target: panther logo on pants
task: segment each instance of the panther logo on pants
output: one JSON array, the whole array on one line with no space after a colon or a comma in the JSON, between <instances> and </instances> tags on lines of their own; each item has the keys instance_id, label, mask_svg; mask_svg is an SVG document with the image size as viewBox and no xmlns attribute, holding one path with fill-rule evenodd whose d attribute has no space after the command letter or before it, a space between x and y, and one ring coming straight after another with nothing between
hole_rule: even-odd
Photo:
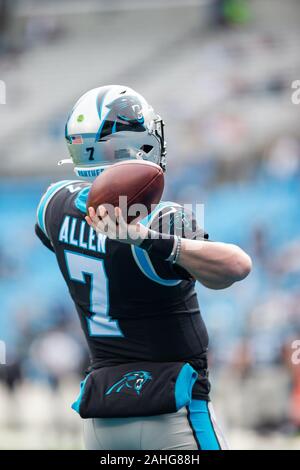
<instances>
[{"instance_id":1,"label":"panther logo on pants","mask_svg":"<svg viewBox=\"0 0 300 470\"><path fill-rule=\"evenodd\" d=\"M142 390L142 389L146 382L152 379L152 377L150 373L146 371L133 371L127 373L123 376L121 380L120 380L114 384L106 391L105 395L109 395L114 392L118 393L125 388L131 389L135 391L138 396Z\"/></svg>"}]
</instances>

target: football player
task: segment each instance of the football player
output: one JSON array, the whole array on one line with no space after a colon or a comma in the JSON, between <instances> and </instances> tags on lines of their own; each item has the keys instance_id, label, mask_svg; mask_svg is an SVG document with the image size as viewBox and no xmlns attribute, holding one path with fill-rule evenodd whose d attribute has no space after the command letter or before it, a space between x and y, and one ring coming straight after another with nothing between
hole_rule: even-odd
<instances>
[{"instance_id":1,"label":"football player","mask_svg":"<svg viewBox=\"0 0 300 470\"><path fill-rule=\"evenodd\" d=\"M227 447L215 419L209 396L210 389L207 366L208 335L200 311L194 287L196 280L211 289L223 289L245 278L251 270L251 260L245 252L236 245L207 241L208 236L197 224L193 216L180 205L170 202L161 202L146 219L127 225L118 207L111 216L102 205L97 212L86 206L91 181L111 164L127 159L143 159L157 164L166 170L166 147L163 121L143 97L128 87L114 85L91 89L78 100L68 118L65 128L65 137L71 158L60 163L73 162L75 174L82 179L62 181L52 184L44 194L37 209L36 233L43 243L53 251L74 303L90 350L91 362L87 377L99 371L111 373L119 367L128 366L128 372L114 381L103 395L117 398L119 404L132 388L141 401L143 393L154 381L149 371L139 370L131 373L130 365L137 363L147 365L189 364L196 374L191 401L173 412L164 412L168 407L159 404L159 395L151 398L157 404L157 413L149 412L151 399L143 403L145 408L138 416L136 410L125 409L119 417L112 412L108 417L96 417L97 413L84 420L85 445L89 449L181 449L219 449ZM101 400L95 381L89 392L89 400ZM79 411L84 385L81 394L74 408ZM159 236L161 229L170 236Z\"/></svg>"}]
</instances>

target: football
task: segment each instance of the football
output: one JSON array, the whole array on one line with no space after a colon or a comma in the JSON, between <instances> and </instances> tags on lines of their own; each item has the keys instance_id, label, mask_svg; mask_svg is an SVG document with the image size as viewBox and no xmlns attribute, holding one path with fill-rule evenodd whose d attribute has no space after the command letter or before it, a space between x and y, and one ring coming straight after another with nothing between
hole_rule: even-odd
<instances>
[{"instance_id":1,"label":"football","mask_svg":"<svg viewBox=\"0 0 300 470\"><path fill-rule=\"evenodd\" d=\"M154 163L142 160L128 160L114 164L102 172L94 181L89 192L87 207L93 207L96 211L99 205L110 205L110 207L121 207L124 218L129 222L140 215L147 216L160 201L164 188L164 177L162 168ZM135 204L142 205L142 211Z\"/></svg>"}]
</instances>

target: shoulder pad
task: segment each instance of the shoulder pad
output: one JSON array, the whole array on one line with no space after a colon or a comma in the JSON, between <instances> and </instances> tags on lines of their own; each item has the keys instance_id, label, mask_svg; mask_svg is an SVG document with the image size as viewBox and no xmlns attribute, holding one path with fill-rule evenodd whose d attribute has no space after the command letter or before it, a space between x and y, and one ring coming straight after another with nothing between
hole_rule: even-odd
<instances>
[{"instance_id":1,"label":"shoulder pad","mask_svg":"<svg viewBox=\"0 0 300 470\"><path fill-rule=\"evenodd\" d=\"M68 188L71 192L75 192L76 190L80 190L82 186L81 186L84 182L76 180L64 180L52 184L48 187L41 199L37 209L37 224L48 238L45 221L45 217L47 208L49 203L52 199L58 192L64 188Z\"/></svg>"}]
</instances>

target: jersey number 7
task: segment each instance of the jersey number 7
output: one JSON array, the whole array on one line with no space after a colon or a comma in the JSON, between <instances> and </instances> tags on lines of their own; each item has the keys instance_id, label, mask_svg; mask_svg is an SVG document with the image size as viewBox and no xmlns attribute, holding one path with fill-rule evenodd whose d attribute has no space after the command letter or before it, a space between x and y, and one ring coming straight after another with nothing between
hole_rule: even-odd
<instances>
[{"instance_id":1,"label":"jersey number 7","mask_svg":"<svg viewBox=\"0 0 300 470\"><path fill-rule=\"evenodd\" d=\"M91 286L89 310L93 315L89 318L87 318L88 329L90 336L106 336L123 337L123 335L118 325L118 322L113 320L109 317L109 303L108 280L105 271L104 264L104 260L65 250L65 259L70 279L77 282L86 283L86 275L91 276Z\"/></svg>"}]
</instances>

